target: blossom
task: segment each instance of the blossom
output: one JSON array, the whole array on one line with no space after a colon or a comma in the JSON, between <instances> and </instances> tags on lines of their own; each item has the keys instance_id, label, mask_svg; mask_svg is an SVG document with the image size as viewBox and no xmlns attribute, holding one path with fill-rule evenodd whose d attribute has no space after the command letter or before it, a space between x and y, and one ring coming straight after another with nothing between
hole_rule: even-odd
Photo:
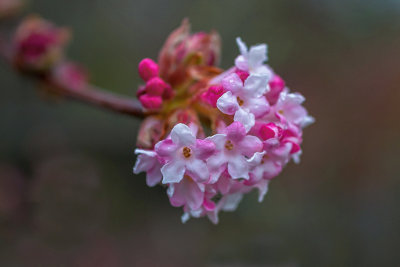
<instances>
[{"instance_id":1,"label":"blossom","mask_svg":"<svg viewBox=\"0 0 400 267\"><path fill-rule=\"evenodd\" d=\"M223 114L234 115L234 120L242 123L248 132L255 123L255 119L264 115L269 111L269 105L266 99L263 95L269 90L268 85L268 76L264 74L254 74L249 76L243 83L239 76L234 72L222 80L222 86L227 92L222 95L217 101L217 107Z\"/></svg>"},{"instance_id":2,"label":"blossom","mask_svg":"<svg viewBox=\"0 0 400 267\"><path fill-rule=\"evenodd\" d=\"M287 122L292 123L299 126L303 128L313 123L315 119L311 116L309 116L307 110L301 104L306 100L301 94L297 93L290 93L284 90L280 95L278 100L276 104L273 108L276 116L283 122Z\"/></svg>"},{"instance_id":3,"label":"blossom","mask_svg":"<svg viewBox=\"0 0 400 267\"><path fill-rule=\"evenodd\" d=\"M137 174L141 172L146 172L147 176L146 177L146 182L148 186L152 187L161 182L162 178L161 169L161 165L157 157L157 154L153 151L146 150L140 149L136 149L134 154L138 154L137 160L133 170L134 173Z\"/></svg>"},{"instance_id":4,"label":"blossom","mask_svg":"<svg viewBox=\"0 0 400 267\"><path fill-rule=\"evenodd\" d=\"M186 124L179 123L172 129L170 139L163 140L156 144L155 150L159 156L168 162L161 169L163 177L163 183L178 183L183 179L185 172L186 172L197 181L203 182L209 179L209 173L205 161L209 157L214 153L215 147L214 143L210 141L197 139L191 129Z\"/></svg>"},{"instance_id":5,"label":"blossom","mask_svg":"<svg viewBox=\"0 0 400 267\"><path fill-rule=\"evenodd\" d=\"M267 59L267 46L263 44L248 48L239 37L237 41L241 54L235 59L235 66L223 71L215 67L215 55L219 54L219 44L215 33L207 34L203 33L189 34L189 26L185 20L183 25L171 34L163 48L158 63L146 58L139 65L139 74L146 84L139 87L137 95L145 109L153 113L143 121L138 138L138 160L134 169L135 173L142 171L147 172L147 183L152 186L161 182L167 189L167 195L172 206L182 208L183 212L181 219L183 223L192 218L208 217L212 223L218 223L220 211L235 211L244 195L254 190L258 190L258 201L262 202L271 182L291 160L298 164L302 152L303 128L314 121L303 106L304 97L298 93L290 93L284 80L264 63Z\"/></svg>"},{"instance_id":6,"label":"blossom","mask_svg":"<svg viewBox=\"0 0 400 267\"><path fill-rule=\"evenodd\" d=\"M243 178L245 179L249 179L249 167L247 158L253 156L254 153L262 149L262 143L256 136L246 135L246 131L243 125L239 122L235 122L226 128L224 134L217 134L206 139L215 143L216 149L217 152L207 160L207 165L211 173L211 182L217 181L219 177L226 168L233 179Z\"/></svg>"},{"instance_id":7,"label":"blossom","mask_svg":"<svg viewBox=\"0 0 400 267\"><path fill-rule=\"evenodd\" d=\"M269 76L271 75L271 71L267 66L263 64L267 59L267 44L262 44L254 46L251 46L249 50L244 42L243 42L239 36L236 40L239 50L241 54L235 60L235 66L239 69L250 73L251 74L266 74Z\"/></svg>"}]
</instances>

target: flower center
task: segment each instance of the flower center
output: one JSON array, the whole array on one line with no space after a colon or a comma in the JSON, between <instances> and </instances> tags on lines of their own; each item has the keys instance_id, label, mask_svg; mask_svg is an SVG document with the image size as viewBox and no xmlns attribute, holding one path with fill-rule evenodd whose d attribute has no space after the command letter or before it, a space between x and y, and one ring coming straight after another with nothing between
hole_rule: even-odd
<instances>
[{"instance_id":1,"label":"flower center","mask_svg":"<svg viewBox=\"0 0 400 267\"><path fill-rule=\"evenodd\" d=\"M282 115L284 114L284 111L283 110L279 110L278 113Z\"/></svg>"},{"instance_id":2,"label":"flower center","mask_svg":"<svg viewBox=\"0 0 400 267\"><path fill-rule=\"evenodd\" d=\"M261 160L261 164L264 164L266 160L270 159L269 158L269 155L265 154L263 157L262 162Z\"/></svg>"},{"instance_id":3,"label":"flower center","mask_svg":"<svg viewBox=\"0 0 400 267\"><path fill-rule=\"evenodd\" d=\"M237 97L237 101L240 107L241 106L245 103L244 102L240 97Z\"/></svg>"},{"instance_id":4,"label":"flower center","mask_svg":"<svg viewBox=\"0 0 400 267\"><path fill-rule=\"evenodd\" d=\"M187 147L184 147L182 151L183 152L183 156L186 158L189 158L192 154L191 149Z\"/></svg>"},{"instance_id":5,"label":"flower center","mask_svg":"<svg viewBox=\"0 0 400 267\"><path fill-rule=\"evenodd\" d=\"M232 150L234 147L233 143L229 140L227 140L225 144L225 148L228 150Z\"/></svg>"}]
</instances>

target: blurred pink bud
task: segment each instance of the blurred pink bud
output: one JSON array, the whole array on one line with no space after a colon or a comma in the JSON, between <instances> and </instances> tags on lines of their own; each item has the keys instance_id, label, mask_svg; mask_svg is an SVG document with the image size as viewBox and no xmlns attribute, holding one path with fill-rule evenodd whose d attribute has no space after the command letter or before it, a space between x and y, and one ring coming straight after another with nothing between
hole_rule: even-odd
<instances>
[{"instance_id":1,"label":"blurred pink bud","mask_svg":"<svg viewBox=\"0 0 400 267\"><path fill-rule=\"evenodd\" d=\"M248 78L249 74L248 72L238 69L236 69L235 72L240 78L243 81L241 82L246 82L244 81Z\"/></svg>"},{"instance_id":2,"label":"blurred pink bud","mask_svg":"<svg viewBox=\"0 0 400 267\"><path fill-rule=\"evenodd\" d=\"M214 85L216 86L211 86L203 95L203 99L208 103L215 108L216 106L217 101L225 92L225 91L222 86L223 85Z\"/></svg>"},{"instance_id":3,"label":"blurred pink bud","mask_svg":"<svg viewBox=\"0 0 400 267\"><path fill-rule=\"evenodd\" d=\"M161 108L162 104L162 98L159 96L153 96L146 94L139 96L139 99L144 108L149 109L157 109Z\"/></svg>"},{"instance_id":4,"label":"blurred pink bud","mask_svg":"<svg viewBox=\"0 0 400 267\"><path fill-rule=\"evenodd\" d=\"M157 76L158 76L159 69L158 64L153 61L152 59L146 58L139 63L138 69L140 77L145 81L147 81Z\"/></svg>"},{"instance_id":5,"label":"blurred pink bud","mask_svg":"<svg viewBox=\"0 0 400 267\"><path fill-rule=\"evenodd\" d=\"M77 64L70 62L65 62L58 65L55 69L53 75L56 82L66 87L74 89L81 89L86 87L88 83L89 78L88 71L83 67Z\"/></svg>"},{"instance_id":6,"label":"blurred pink bud","mask_svg":"<svg viewBox=\"0 0 400 267\"><path fill-rule=\"evenodd\" d=\"M169 87L162 79L158 77L153 77L155 78L151 78L146 84L146 85L145 89L147 94L154 96L162 96L166 88Z\"/></svg>"},{"instance_id":7,"label":"blurred pink bud","mask_svg":"<svg viewBox=\"0 0 400 267\"><path fill-rule=\"evenodd\" d=\"M278 99L280 94L283 90L285 87L285 83L283 79L280 76L276 75L275 74L269 82L270 90L266 95L269 102L272 105L276 103Z\"/></svg>"},{"instance_id":8,"label":"blurred pink bud","mask_svg":"<svg viewBox=\"0 0 400 267\"><path fill-rule=\"evenodd\" d=\"M185 19L180 27L170 34L160 53L159 58L160 77L173 86L180 84L190 77L190 72L188 72L188 67L193 66L214 66L218 64L220 53L220 37L216 32L206 33L199 32L201 33L190 34L190 25L187 19Z\"/></svg>"},{"instance_id":9,"label":"blurred pink bud","mask_svg":"<svg viewBox=\"0 0 400 267\"><path fill-rule=\"evenodd\" d=\"M162 137L164 134L164 120L156 116L150 116L145 119L141 124L138 135L137 142L137 147L142 148L149 149L153 149L155 144L159 141L160 141Z\"/></svg>"},{"instance_id":10,"label":"blurred pink bud","mask_svg":"<svg viewBox=\"0 0 400 267\"><path fill-rule=\"evenodd\" d=\"M68 30L64 28L58 28L49 22L38 17L29 17L24 20L18 28L14 36L13 57L14 63L16 67L24 71L37 72L44 72L50 69L60 61L62 60L65 46L69 39L70 35Z\"/></svg>"},{"instance_id":11,"label":"blurred pink bud","mask_svg":"<svg viewBox=\"0 0 400 267\"><path fill-rule=\"evenodd\" d=\"M23 7L24 3L24 1L22 0L0 0L0 18L9 17L14 15Z\"/></svg>"}]
</instances>

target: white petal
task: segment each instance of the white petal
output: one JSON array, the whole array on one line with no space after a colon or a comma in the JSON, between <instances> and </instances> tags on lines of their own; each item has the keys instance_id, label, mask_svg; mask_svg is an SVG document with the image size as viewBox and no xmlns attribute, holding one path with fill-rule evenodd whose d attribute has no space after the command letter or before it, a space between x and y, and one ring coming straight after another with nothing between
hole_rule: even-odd
<instances>
[{"instance_id":1,"label":"white petal","mask_svg":"<svg viewBox=\"0 0 400 267\"><path fill-rule=\"evenodd\" d=\"M239 36L238 38L237 36L236 41L239 48L240 53L244 56L247 55L248 49L246 45Z\"/></svg>"},{"instance_id":2,"label":"white petal","mask_svg":"<svg viewBox=\"0 0 400 267\"><path fill-rule=\"evenodd\" d=\"M171 138L174 143L177 144L184 146L186 146L194 144L196 139L191 130L187 125L180 123L175 126L174 127L171 132Z\"/></svg>"},{"instance_id":3,"label":"white petal","mask_svg":"<svg viewBox=\"0 0 400 267\"><path fill-rule=\"evenodd\" d=\"M243 109L240 108L240 109L236 111L234 118L234 121L237 121L241 123L245 128L247 133L254 125L255 123L255 118L254 114L248 112Z\"/></svg>"},{"instance_id":4,"label":"white petal","mask_svg":"<svg viewBox=\"0 0 400 267\"><path fill-rule=\"evenodd\" d=\"M248 69L249 69L247 60L244 56L240 55L241 56L236 57L235 62L235 66L239 69L243 71L248 71Z\"/></svg>"},{"instance_id":5,"label":"white petal","mask_svg":"<svg viewBox=\"0 0 400 267\"><path fill-rule=\"evenodd\" d=\"M187 171L191 172L190 173L190 176L196 180L196 182L202 183L207 181L209 178L209 172L206 164L204 161L197 159L192 159L194 160L187 161L186 164Z\"/></svg>"},{"instance_id":6,"label":"white petal","mask_svg":"<svg viewBox=\"0 0 400 267\"><path fill-rule=\"evenodd\" d=\"M249 52L248 53L248 62L250 70L253 68L255 68L263 64L263 62L267 60L267 45L265 44L262 44L254 46L251 47Z\"/></svg>"},{"instance_id":7,"label":"white petal","mask_svg":"<svg viewBox=\"0 0 400 267\"><path fill-rule=\"evenodd\" d=\"M269 181L267 180L261 180L254 186L259 189L259 194L258 201L261 202L263 201L264 197L268 191L268 187Z\"/></svg>"},{"instance_id":8,"label":"white petal","mask_svg":"<svg viewBox=\"0 0 400 267\"><path fill-rule=\"evenodd\" d=\"M262 117L268 113L270 109L270 108L269 104L267 100L263 95L262 97L256 98L247 99L246 98L245 103L242 107L242 108L247 109L252 113L253 113L256 118L258 118Z\"/></svg>"},{"instance_id":9,"label":"white petal","mask_svg":"<svg viewBox=\"0 0 400 267\"><path fill-rule=\"evenodd\" d=\"M247 97L248 96L253 97L255 98L260 97L267 93L269 89L268 85L270 77L266 74L252 74L245 80L244 85L244 91Z\"/></svg>"},{"instance_id":10,"label":"white petal","mask_svg":"<svg viewBox=\"0 0 400 267\"><path fill-rule=\"evenodd\" d=\"M239 76L235 73L232 73L224 78L221 83L224 89L230 91L234 94L235 94L242 91L243 89L243 82Z\"/></svg>"},{"instance_id":11,"label":"white petal","mask_svg":"<svg viewBox=\"0 0 400 267\"><path fill-rule=\"evenodd\" d=\"M232 92L229 91L225 93L217 100L217 106L220 111L225 114L232 115L239 109L239 106L237 102L237 98L234 96L233 96Z\"/></svg>"},{"instance_id":12,"label":"white petal","mask_svg":"<svg viewBox=\"0 0 400 267\"><path fill-rule=\"evenodd\" d=\"M216 150L222 150L225 144L226 140L227 139L226 134L215 134L215 135L208 137L204 140L208 140L213 142L216 146Z\"/></svg>"},{"instance_id":13,"label":"white petal","mask_svg":"<svg viewBox=\"0 0 400 267\"><path fill-rule=\"evenodd\" d=\"M254 154L251 158L247 160L249 164L250 167L255 167L260 164L266 152L264 151L262 152L258 152L254 153Z\"/></svg>"},{"instance_id":14,"label":"white petal","mask_svg":"<svg viewBox=\"0 0 400 267\"><path fill-rule=\"evenodd\" d=\"M222 208L223 211L235 211L238 205L242 199L243 195L242 193L234 193L236 194L231 194L226 196L223 200L224 204Z\"/></svg>"},{"instance_id":15,"label":"white petal","mask_svg":"<svg viewBox=\"0 0 400 267\"><path fill-rule=\"evenodd\" d=\"M180 161L171 161L162 167L161 170L163 176L163 180L162 182L163 184L172 183L179 183L183 178L185 170L185 166L184 162Z\"/></svg>"},{"instance_id":16,"label":"white petal","mask_svg":"<svg viewBox=\"0 0 400 267\"><path fill-rule=\"evenodd\" d=\"M133 170L134 173L137 174L141 172L146 172L149 170L157 163L156 155L157 154L153 151L137 149L136 148L135 153L140 155L138 156L134 167Z\"/></svg>"},{"instance_id":17,"label":"white petal","mask_svg":"<svg viewBox=\"0 0 400 267\"><path fill-rule=\"evenodd\" d=\"M241 155L237 155L237 156L232 157L229 159L228 166L228 172L232 177L232 179L236 179L243 178L247 180L249 179L249 168L248 163L245 158Z\"/></svg>"}]
</instances>

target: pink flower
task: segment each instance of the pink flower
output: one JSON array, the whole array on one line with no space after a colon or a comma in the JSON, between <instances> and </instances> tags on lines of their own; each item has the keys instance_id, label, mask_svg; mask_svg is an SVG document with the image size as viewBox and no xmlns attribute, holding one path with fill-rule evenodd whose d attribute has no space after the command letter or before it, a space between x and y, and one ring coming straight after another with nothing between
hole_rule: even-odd
<instances>
[{"instance_id":1,"label":"pink flower","mask_svg":"<svg viewBox=\"0 0 400 267\"><path fill-rule=\"evenodd\" d=\"M292 123L302 128L303 128L311 124L315 121L313 117L309 116L307 111L302 105L305 99L302 95L298 93L294 93L282 92L275 106L273 107L272 112L275 112L276 116L284 123L286 122Z\"/></svg>"},{"instance_id":2,"label":"pink flower","mask_svg":"<svg viewBox=\"0 0 400 267\"><path fill-rule=\"evenodd\" d=\"M227 169L232 178L236 179L240 178L249 179L249 171L248 158L252 156L256 152L261 151L262 147L262 143L256 136L246 135L246 131L243 125L239 122L235 122L226 128L224 134L217 134L206 139L215 143L216 149L216 153L207 159L207 165L211 173L210 183L216 182L222 173Z\"/></svg>"},{"instance_id":3,"label":"pink flower","mask_svg":"<svg viewBox=\"0 0 400 267\"><path fill-rule=\"evenodd\" d=\"M255 123L255 118L263 117L269 110L269 103L263 95L269 90L268 85L268 75L262 74L254 74L249 76L244 83L236 73L232 73L222 80L222 86L227 92L222 95L217 101L217 107L223 114L234 115L234 120L242 123L248 132Z\"/></svg>"},{"instance_id":4,"label":"pink flower","mask_svg":"<svg viewBox=\"0 0 400 267\"><path fill-rule=\"evenodd\" d=\"M205 160L213 154L215 149L214 143L208 140L204 140L196 139L195 135L189 127L179 122L171 131L170 139L163 140L156 144L155 150L159 156L167 162L161 169L164 184L169 183L179 183L183 178L185 173L198 182L206 182L209 178L209 174Z\"/></svg>"},{"instance_id":5,"label":"pink flower","mask_svg":"<svg viewBox=\"0 0 400 267\"><path fill-rule=\"evenodd\" d=\"M152 187L161 182L162 178L161 169L161 165L157 157L157 153L153 151L148 150L136 149L134 154L138 154L137 160L133 170L134 173L137 174L141 172L146 172L147 174L146 178L146 182L149 187Z\"/></svg>"},{"instance_id":6,"label":"pink flower","mask_svg":"<svg viewBox=\"0 0 400 267\"><path fill-rule=\"evenodd\" d=\"M200 208L203 203L205 186L202 184L195 181L188 176L186 176L178 182L169 184L167 193L169 197L171 205L177 207L184 206L191 210L196 210Z\"/></svg>"}]
</instances>

